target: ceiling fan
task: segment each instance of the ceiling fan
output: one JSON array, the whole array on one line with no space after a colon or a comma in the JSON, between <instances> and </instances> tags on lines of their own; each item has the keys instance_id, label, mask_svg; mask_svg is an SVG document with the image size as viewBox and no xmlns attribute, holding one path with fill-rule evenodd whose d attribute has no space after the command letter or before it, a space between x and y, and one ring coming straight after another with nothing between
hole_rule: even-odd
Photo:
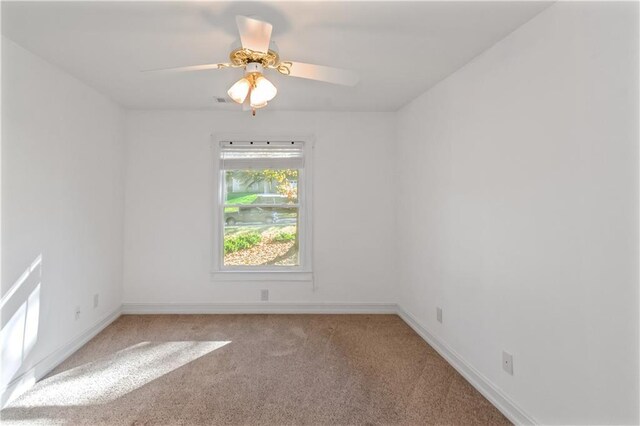
<instances>
[{"instance_id":1,"label":"ceiling fan","mask_svg":"<svg viewBox=\"0 0 640 426\"><path fill-rule=\"evenodd\" d=\"M274 70L283 75L303 78L348 86L353 86L357 84L359 78L355 72L331 67L291 61L281 61L275 43L271 42L272 25L267 22L244 16L236 16L236 21L240 36L241 46L231 51L228 62L149 70L145 72L174 72L212 70L228 68L244 68L244 76L228 89L228 95L237 103L243 105L243 110L251 110L254 117L256 109L265 107L277 94L277 88L264 76L265 70Z\"/></svg>"}]
</instances>

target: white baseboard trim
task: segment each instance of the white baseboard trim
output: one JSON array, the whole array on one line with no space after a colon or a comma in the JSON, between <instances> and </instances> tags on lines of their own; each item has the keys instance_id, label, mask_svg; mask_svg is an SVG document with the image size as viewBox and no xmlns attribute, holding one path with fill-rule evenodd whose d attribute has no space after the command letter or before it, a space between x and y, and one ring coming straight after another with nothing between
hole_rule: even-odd
<instances>
[{"instance_id":1,"label":"white baseboard trim","mask_svg":"<svg viewBox=\"0 0 640 426\"><path fill-rule=\"evenodd\" d=\"M419 323L413 315L406 311L401 306L397 306L397 314L419 335L431 346L472 385L513 423L519 425L532 425L539 424L532 416L527 413L507 396L496 386L459 355L445 343L429 332Z\"/></svg>"},{"instance_id":2,"label":"white baseboard trim","mask_svg":"<svg viewBox=\"0 0 640 426\"><path fill-rule=\"evenodd\" d=\"M122 308L122 314L397 314L397 304L389 303L282 303L263 302L261 303L215 303L211 304L193 303L123 303Z\"/></svg>"},{"instance_id":3,"label":"white baseboard trim","mask_svg":"<svg viewBox=\"0 0 640 426\"><path fill-rule=\"evenodd\" d=\"M119 306L116 310L97 322L88 329L41 360L37 362L34 366L11 381L2 392L0 406L4 408L6 404L30 388L33 384L41 379L89 341L114 321L121 315L121 309Z\"/></svg>"}]
</instances>

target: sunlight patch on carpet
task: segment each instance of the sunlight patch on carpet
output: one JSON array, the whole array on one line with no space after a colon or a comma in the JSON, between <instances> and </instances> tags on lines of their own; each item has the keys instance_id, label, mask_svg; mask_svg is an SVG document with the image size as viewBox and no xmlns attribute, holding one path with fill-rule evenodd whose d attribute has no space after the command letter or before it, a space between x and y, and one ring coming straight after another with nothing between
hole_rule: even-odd
<instances>
[{"instance_id":1,"label":"sunlight patch on carpet","mask_svg":"<svg viewBox=\"0 0 640 426\"><path fill-rule=\"evenodd\" d=\"M110 402L151 382L195 360L231 343L230 341L174 341L170 342L143 342L127 348L94 362L88 363L61 373L41 381L33 388L14 402L12 407L65 406L70 406L100 404Z\"/></svg>"}]
</instances>

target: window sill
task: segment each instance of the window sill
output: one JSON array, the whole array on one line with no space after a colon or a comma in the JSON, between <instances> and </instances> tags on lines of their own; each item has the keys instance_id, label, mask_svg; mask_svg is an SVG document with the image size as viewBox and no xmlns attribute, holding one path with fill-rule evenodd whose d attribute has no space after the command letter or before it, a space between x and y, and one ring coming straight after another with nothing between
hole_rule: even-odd
<instances>
[{"instance_id":1,"label":"window sill","mask_svg":"<svg viewBox=\"0 0 640 426\"><path fill-rule=\"evenodd\" d=\"M274 272L262 271L258 272L246 271L219 271L210 273L212 282L241 282L268 281L291 282L313 282L313 272Z\"/></svg>"}]
</instances>

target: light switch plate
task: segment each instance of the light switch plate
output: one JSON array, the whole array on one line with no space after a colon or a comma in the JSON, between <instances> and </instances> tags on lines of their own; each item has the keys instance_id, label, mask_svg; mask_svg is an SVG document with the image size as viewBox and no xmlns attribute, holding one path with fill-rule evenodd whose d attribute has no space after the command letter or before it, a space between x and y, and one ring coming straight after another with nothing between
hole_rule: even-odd
<instances>
[{"instance_id":1,"label":"light switch plate","mask_svg":"<svg viewBox=\"0 0 640 426\"><path fill-rule=\"evenodd\" d=\"M441 323L443 322L442 313L442 309L439 307L437 307L437 321Z\"/></svg>"}]
</instances>

